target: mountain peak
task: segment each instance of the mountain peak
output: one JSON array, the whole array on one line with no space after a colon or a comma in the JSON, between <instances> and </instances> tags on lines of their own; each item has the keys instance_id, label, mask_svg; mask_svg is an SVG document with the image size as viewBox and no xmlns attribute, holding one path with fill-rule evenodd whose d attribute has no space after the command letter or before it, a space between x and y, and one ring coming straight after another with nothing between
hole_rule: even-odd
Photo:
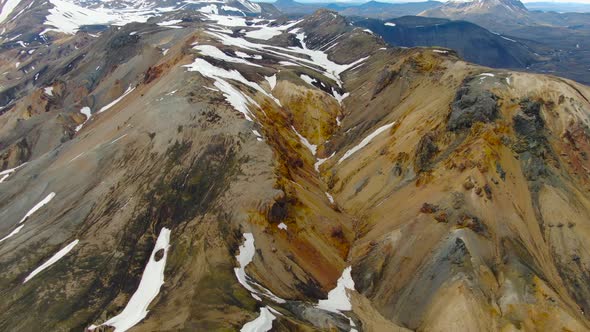
<instances>
[{"instance_id":1,"label":"mountain peak","mask_svg":"<svg viewBox=\"0 0 590 332\"><path fill-rule=\"evenodd\" d=\"M468 1L456 0L452 0L439 7L430 9L419 14L420 16L437 17L459 20L468 20L474 17L480 17L484 16L489 18L489 21L495 24L502 22L501 24L522 22L527 19L528 11L522 2L518 0L474 0Z\"/></svg>"},{"instance_id":2,"label":"mountain peak","mask_svg":"<svg viewBox=\"0 0 590 332\"><path fill-rule=\"evenodd\" d=\"M457 7L455 6L463 7L467 9L476 10L489 10L497 7L501 8L505 8L511 11L528 11L524 5L521 1L517 0L472 0L468 1L458 0L452 0L446 3L445 6L450 6Z\"/></svg>"}]
</instances>

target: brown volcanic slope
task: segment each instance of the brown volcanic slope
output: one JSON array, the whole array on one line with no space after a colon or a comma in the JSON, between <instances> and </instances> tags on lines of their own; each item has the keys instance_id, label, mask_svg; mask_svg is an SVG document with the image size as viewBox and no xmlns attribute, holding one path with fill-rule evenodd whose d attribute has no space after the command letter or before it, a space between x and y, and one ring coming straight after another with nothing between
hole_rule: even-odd
<instances>
[{"instance_id":1,"label":"brown volcanic slope","mask_svg":"<svg viewBox=\"0 0 590 332\"><path fill-rule=\"evenodd\" d=\"M248 26L220 27L193 12L160 19L185 18L181 29L164 28L151 22L110 29L97 38L81 32L74 36L63 36L27 61L49 64L38 80L14 72L14 64L5 59L2 70L10 72L2 85L12 87L13 100L0 117L2 170L28 162L0 183L0 237L10 234L27 211L53 191L57 196L27 219L19 233L0 243L0 331L77 330L100 324L121 312L136 290L162 228L171 229L169 250L155 254L156 260L166 255L163 286L149 307L149 313L131 331L232 331L257 318L262 306L273 309L273 331L349 331L353 323L357 331L405 331L588 330L590 306L590 191L589 88L560 78L487 69L465 63L445 50L385 48L380 40L327 11L319 11L267 41L244 38ZM356 290L347 290L353 309L332 313L317 307L350 265ZM343 64L358 63L342 73L342 89L335 76L316 66L326 61L305 62L299 36L309 49L325 50L331 61ZM255 250L246 270L254 295L236 279L237 254L245 254L244 233L253 235ZM55 264L23 283L33 270L77 238L79 243ZM74 129L86 119L79 111L86 106L94 113L78 133ZM207 75L205 62L214 67L226 84ZM250 121L238 111L241 99L247 101ZM105 112L97 112L127 91L131 92ZM350 93L340 104L334 96ZM197 58L197 71L186 70ZM235 51L250 55L241 62ZM219 89L235 93L228 99ZM51 96L42 88L52 85ZM225 57L207 45L216 46Z\"/></svg>"}]
</instances>

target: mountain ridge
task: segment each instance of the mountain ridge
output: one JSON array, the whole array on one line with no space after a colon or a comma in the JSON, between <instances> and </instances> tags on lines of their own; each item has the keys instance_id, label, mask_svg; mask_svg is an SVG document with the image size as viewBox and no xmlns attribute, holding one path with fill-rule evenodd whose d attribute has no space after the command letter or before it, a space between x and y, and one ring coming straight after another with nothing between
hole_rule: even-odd
<instances>
[{"instance_id":1,"label":"mountain ridge","mask_svg":"<svg viewBox=\"0 0 590 332\"><path fill-rule=\"evenodd\" d=\"M467 331L494 331L500 329L588 330L590 210L589 146L590 87L552 76L491 69L468 63L440 48L395 48L334 12L324 9L298 21L180 11L94 33L56 34L32 54L17 47L2 50L2 70L11 70L2 83L12 89L0 119L1 188L0 193L0 292L0 330L80 330L101 331L124 326L133 331L252 329L283 331L311 330L368 331L448 330L460 326Z\"/></svg>"}]
</instances>

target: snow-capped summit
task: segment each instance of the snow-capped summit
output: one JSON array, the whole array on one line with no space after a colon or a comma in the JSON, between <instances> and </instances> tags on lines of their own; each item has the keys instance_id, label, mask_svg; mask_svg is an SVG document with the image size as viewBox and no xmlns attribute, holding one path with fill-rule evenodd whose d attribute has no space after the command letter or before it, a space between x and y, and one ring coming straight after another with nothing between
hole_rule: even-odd
<instances>
[{"instance_id":1,"label":"snow-capped summit","mask_svg":"<svg viewBox=\"0 0 590 332\"><path fill-rule=\"evenodd\" d=\"M447 9L455 8L464 12L479 13L484 13L492 11L506 11L513 12L524 11L528 11L521 1L517 0L451 0L441 7L449 8Z\"/></svg>"},{"instance_id":2,"label":"snow-capped summit","mask_svg":"<svg viewBox=\"0 0 590 332\"><path fill-rule=\"evenodd\" d=\"M465 20L476 23L485 27L496 30L499 25L520 25L530 23L531 19L528 11L522 2L518 0L473 0L469 1L457 0L450 0L440 7L429 9L419 14L421 16L454 19L452 20Z\"/></svg>"}]
</instances>

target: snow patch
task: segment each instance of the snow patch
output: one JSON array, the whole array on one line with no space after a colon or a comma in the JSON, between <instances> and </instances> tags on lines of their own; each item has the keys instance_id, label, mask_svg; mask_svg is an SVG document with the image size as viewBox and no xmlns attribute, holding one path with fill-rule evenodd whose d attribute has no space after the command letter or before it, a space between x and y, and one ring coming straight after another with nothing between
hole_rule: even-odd
<instances>
[{"instance_id":1,"label":"snow patch","mask_svg":"<svg viewBox=\"0 0 590 332\"><path fill-rule=\"evenodd\" d=\"M84 122L76 127L75 130L75 132L79 132L83 127L90 119L92 114L91 113L91 109L88 107L83 107L79 112L86 116L86 118Z\"/></svg>"},{"instance_id":2,"label":"snow patch","mask_svg":"<svg viewBox=\"0 0 590 332\"><path fill-rule=\"evenodd\" d=\"M269 76L265 76L265 78L269 84L272 92L274 89L276 85L277 81L276 73L275 75Z\"/></svg>"},{"instance_id":3,"label":"snow patch","mask_svg":"<svg viewBox=\"0 0 590 332\"><path fill-rule=\"evenodd\" d=\"M169 27L175 26L177 24L182 22L182 20L167 20L169 21L165 21L157 23L158 26Z\"/></svg>"},{"instance_id":4,"label":"snow patch","mask_svg":"<svg viewBox=\"0 0 590 332\"><path fill-rule=\"evenodd\" d=\"M252 233L244 233L243 236L245 239L244 243L239 248L239 253L236 257L239 263L239 267L234 268L235 275L241 285L251 293L252 297L259 301L262 301L259 295L263 295L269 298L276 303L285 303L286 301L280 298L267 289L255 282L250 280L245 271L246 266L252 262L256 251L255 247L254 238ZM262 294L253 287L256 286L262 290Z\"/></svg>"},{"instance_id":5,"label":"snow patch","mask_svg":"<svg viewBox=\"0 0 590 332\"><path fill-rule=\"evenodd\" d=\"M106 111L115 105L123 99L129 94L135 90L135 87L133 87L129 86L125 92L118 98L113 101L100 109L97 113L99 114L105 111Z\"/></svg>"},{"instance_id":6,"label":"snow patch","mask_svg":"<svg viewBox=\"0 0 590 332\"><path fill-rule=\"evenodd\" d=\"M148 262L145 268L139 285L136 291L131 297L126 306L120 314L106 321L102 325L114 327L116 331L126 331L138 323L146 317L149 311L147 309L149 305L156 297L159 294L161 287L164 283L164 273L170 242L170 229L162 228ZM160 250L164 250L164 254L160 260L156 261L156 253Z\"/></svg>"},{"instance_id":7,"label":"snow patch","mask_svg":"<svg viewBox=\"0 0 590 332\"><path fill-rule=\"evenodd\" d=\"M310 85L314 86L313 85L313 83L317 80L307 75L303 74L301 74L300 77L301 79Z\"/></svg>"},{"instance_id":8,"label":"snow patch","mask_svg":"<svg viewBox=\"0 0 590 332\"><path fill-rule=\"evenodd\" d=\"M390 22L385 22L384 25L387 26L395 27L396 25L396 23Z\"/></svg>"},{"instance_id":9,"label":"snow patch","mask_svg":"<svg viewBox=\"0 0 590 332\"><path fill-rule=\"evenodd\" d=\"M343 94L342 95L338 93L339 92L335 90L333 86L332 88L332 93L333 97L337 100L339 104L342 104L342 101L350 95L348 92L347 92Z\"/></svg>"},{"instance_id":10,"label":"snow patch","mask_svg":"<svg viewBox=\"0 0 590 332\"><path fill-rule=\"evenodd\" d=\"M235 7L224 5L220 7L222 8L221 9L225 11L235 12L239 12L240 13L244 16L246 16L246 14L241 10Z\"/></svg>"},{"instance_id":11,"label":"snow patch","mask_svg":"<svg viewBox=\"0 0 590 332\"><path fill-rule=\"evenodd\" d=\"M113 144L127 136L127 134L125 134L121 136L110 142L109 145L112 144Z\"/></svg>"},{"instance_id":12,"label":"snow patch","mask_svg":"<svg viewBox=\"0 0 590 332\"><path fill-rule=\"evenodd\" d=\"M9 234L3 238L1 240L0 238L0 243L6 240L20 232L20 231L24 226L25 225L21 225L16 228Z\"/></svg>"},{"instance_id":13,"label":"snow patch","mask_svg":"<svg viewBox=\"0 0 590 332\"><path fill-rule=\"evenodd\" d=\"M330 193L326 192L325 193L326 197L327 197L331 204L334 204L334 199L332 195Z\"/></svg>"},{"instance_id":14,"label":"snow patch","mask_svg":"<svg viewBox=\"0 0 590 332\"><path fill-rule=\"evenodd\" d=\"M255 251L254 238L251 233L244 233L243 236L245 238L245 242L239 247L239 253L236 257L240 266L234 269L234 271L238 280L246 289L252 293L257 293L257 291L249 284L245 270L246 266L251 263L254 257Z\"/></svg>"},{"instance_id":15,"label":"snow patch","mask_svg":"<svg viewBox=\"0 0 590 332\"><path fill-rule=\"evenodd\" d=\"M243 114L248 121L252 121L253 116L248 109L247 105L252 104L259 106L256 102L249 97L245 95L231 85L226 79L235 80L256 90L273 100L280 106L280 102L271 95L270 95L259 85L244 78L241 73L235 70L227 70L213 66L213 65L201 58L196 58L193 63L185 66L190 71L195 71L206 77L216 80L214 84L225 95L226 99L235 109Z\"/></svg>"},{"instance_id":16,"label":"snow patch","mask_svg":"<svg viewBox=\"0 0 590 332\"><path fill-rule=\"evenodd\" d=\"M281 35L284 31L289 29L302 21L295 21L285 25L279 26L270 26L266 25L258 26L253 26L259 28L256 30L251 30L245 33L245 37L262 40L268 40L276 36Z\"/></svg>"},{"instance_id":17,"label":"snow patch","mask_svg":"<svg viewBox=\"0 0 590 332\"><path fill-rule=\"evenodd\" d=\"M239 17L222 15L214 14L205 14L205 15L207 19L215 22L216 24L227 27L238 27L247 26L245 17Z\"/></svg>"},{"instance_id":18,"label":"snow patch","mask_svg":"<svg viewBox=\"0 0 590 332\"><path fill-rule=\"evenodd\" d=\"M260 308L260 315L254 320L245 324L241 329L240 332L266 332L272 330L272 321L276 319L276 316L273 315L269 309L271 308L267 306Z\"/></svg>"},{"instance_id":19,"label":"snow patch","mask_svg":"<svg viewBox=\"0 0 590 332\"><path fill-rule=\"evenodd\" d=\"M253 3L247 0L237 0L238 4L239 3L251 12L256 13L261 13L261 6L255 3Z\"/></svg>"},{"instance_id":20,"label":"snow patch","mask_svg":"<svg viewBox=\"0 0 590 332\"><path fill-rule=\"evenodd\" d=\"M365 138L357 145L349 150L342 156L338 162L339 165L341 163L352 155L360 150L370 143L373 139L383 132L391 128L395 123L396 122L391 123L383 126L377 129L372 133Z\"/></svg>"},{"instance_id":21,"label":"snow patch","mask_svg":"<svg viewBox=\"0 0 590 332\"><path fill-rule=\"evenodd\" d=\"M346 292L347 289L351 290L355 290L355 285L354 281L351 276L351 266L345 268L343 272L341 277L338 279L336 287L328 293L328 298L325 300L319 300L317 307L324 310L337 313L340 313L340 311L348 311L352 310L352 305L348 296Z\"/></svg>"},{"instance_id":22,"label":"snow patch","mask_svg":"<svg viewBox=\"0 0 590 332\"><path fill-rule=\"evenodd\" d=\"M7 169L1 172L0 173L0 183L4 182L10 175L20 168L26 165L27 164L26 162L16 167L11 169Z\"/></svg>"},{"instance_id":23,"label":"snow patch","mask_svg":"<svg viewBox=\"0 0 590 332\"><path fill-rule=\"evenodd\" d=\"M72 242L62 249L55 254L48 260L32 272L26 277L23 283L27 282L35 276L40 273L54 264L66 255L78 244L79 240L77 239Z\"/></svg>"},{"instance_id":24,"label":"snow patch","mask_svg":"<svg viewBox=\"0 0 590 332\"><path fill-rule=\"evenodd\" d=\"M259 29L246 32L245 37L262 40L268 40L274 37L282 34L282 31L268 27L264 26Z\"/></svg>"},{"instance_id":25,"label":"snow patch","mask_svg":"<svg viewBox=\"0 0 590 332\"><path fill-rule=\"evenodd\" d=\"M328 54L320 50L314 50L308 49L305 43L305 33L297 33L296 37L300 40L302 47L294 47L284 48L276 46L254 43L244 39L230 36L222 33L208 31L208 33L219 40L225 45L239 47L244 49L266 53L281 57L290 61L280 61L279 63L285 65L303 66L310 69L318 72L336 81L339 86L343 85L340 76L343 72L360 64L369 57L359 59L349 64L338 64L328 59ZM318 71L319 66L322 70Z\"/></svg>"},{"instance_id":26,"label":"snow patch","mask_svg":"<svg viewBox=\"0 0 590 332\"><path fill-rule=\"evenodd\" d=\"M20 4L21 0L6 0L4 4L2 6L0 13L0 23L3 23L9 16L19 4Z\"/></svg>"},{"instance_id":27,"label":"snow patch","mask_svg":"<svg viewBox=\"0 0 590 332\"><path fill-rule=\"evenodd\" d=\"M256 130L252 130L253 133L256 137L258 141L263 141L262 135Z\"/></svg>"},{"instance_id":28,"label":"snow patch","mask_svg":"<svg viewBox=\"0 0 590 332\"><path fill-rule=\"evenodd\" d=\"M304 137L292 126L291 127L299 138L302 144L309 149L313 156L314 155L315 157L317 150L317 145L314 145L312 144Z\"/></svg>"},{"instance_id":29,"label":"snow patch","mask_svg":"<svg viewBox=\"0 0 590 332\"><path fill-rule=\"evenodd\" d=\"M292 51L297 51L305 55L309 56L311 60L310 63L312 65L318 65L324 69L324 75L325 75L335 80L340 87L342 86L342 82L340 76L343 72L353 67L367 59L369 57L362 58L351 63L342 65L334 62L328 59L327 53L318 50L314 50L308 49L305 40L305 33L297 33L296 36L300 42L303 48L293 47L288 48Z\"/></svg>"},{"instance_id":30,"label":"snow patch","mask_svg":"<svg viewBox=\"0 0 590 332\"><path fill-rule=\"evenodd\" d=\"M319 167L324 163L335 155L335 152L333 152L329 157L325 158L318 158L315 164L314 165L314 169L317 171L315 172L319 172Z\"/></svg>"},{"instance_id":31,"label":"snow patch","mask_svg":"<svg viewBox=\"0 0 590 332\"><path fill-rule=\"evenodd\" d=\"M19 222L19 224L23 223L23 222L40 209L51 201L56 195L54 192L52 192L49 194L26 213L26 214Z\"/></svg>"},{"instance_id":32,"label":"snow patch","mask_svg":"<svg viewBox=\"0 0 590 332\"><path fill-rule=\"evenodd\" d=\"M202 55L207 56L223 61L237 63L245 64L256 67L261 67L261 66L250 62L241 58L236 58L229 56L216 47L212 45L198 45L193 47L193 49L198 50Z\"/></svg>"},{"instance_id":33,"label":"snow patch","mask_svg":"<svg viewBox=\"0 0 590 332\"><path fill-rule=\"evenodd\" d=\"M257 60L261 60L262 58L262 56L260 55L250 55L246 53L239 51L234 51L234 53L237 57L244 58L252 58Z\"/></svg>"},{"instance_id":34,"label":"snow patch","mask_svg":"<svg viewBox=\"0 0 590 332\"><path fill-rule=\"evenodd\" d=\"M235 88L228 82L224 79L232 79L250 86L253 86L240 73L234 70L228 71L224 69L215 67L208 62L202 59L196 59L193 63L185 66L190 71L196 71L204 76L215 80L214 84L224 95L229 104L245 116L246 120L253 121L254 115L248 110L248 104L253 104L258 106L255 101Z\"/></svg>"},{"instance_id":35,"label":"snow patch","mask_svg":"<svg viewBox=\"0 0 590 332\"><path fill-rule=\"evenodd\" d=\"M20 232L20 231L24 226L23 222L41 208L48 203L55 197L55 193L52 192L46 197L41 201L35 205L32 209L28 211L26 215L20 220L18 224L23 224L16 228L9 234L0 240L0 243L15 235ZM4 174L4 172L12 171L13 170L9 170L2 172L0 175ZM3 180L7 177L5 176L1 179ZM21 167L25 164L22 165L18 167ZM9 174L11 173L7 173L5 174Z\"/></svg>"},{"instance_id":36,"label":"snow patch","mask_svg":"<svg viewBox=\"0 0 590 332\"><path fill-rule=\"evenodd\" d=\"M207 14L219 14L218 8L215 4L212 4L205 6L198 9L199 12Z\"/></svg>"}]
</instances>

